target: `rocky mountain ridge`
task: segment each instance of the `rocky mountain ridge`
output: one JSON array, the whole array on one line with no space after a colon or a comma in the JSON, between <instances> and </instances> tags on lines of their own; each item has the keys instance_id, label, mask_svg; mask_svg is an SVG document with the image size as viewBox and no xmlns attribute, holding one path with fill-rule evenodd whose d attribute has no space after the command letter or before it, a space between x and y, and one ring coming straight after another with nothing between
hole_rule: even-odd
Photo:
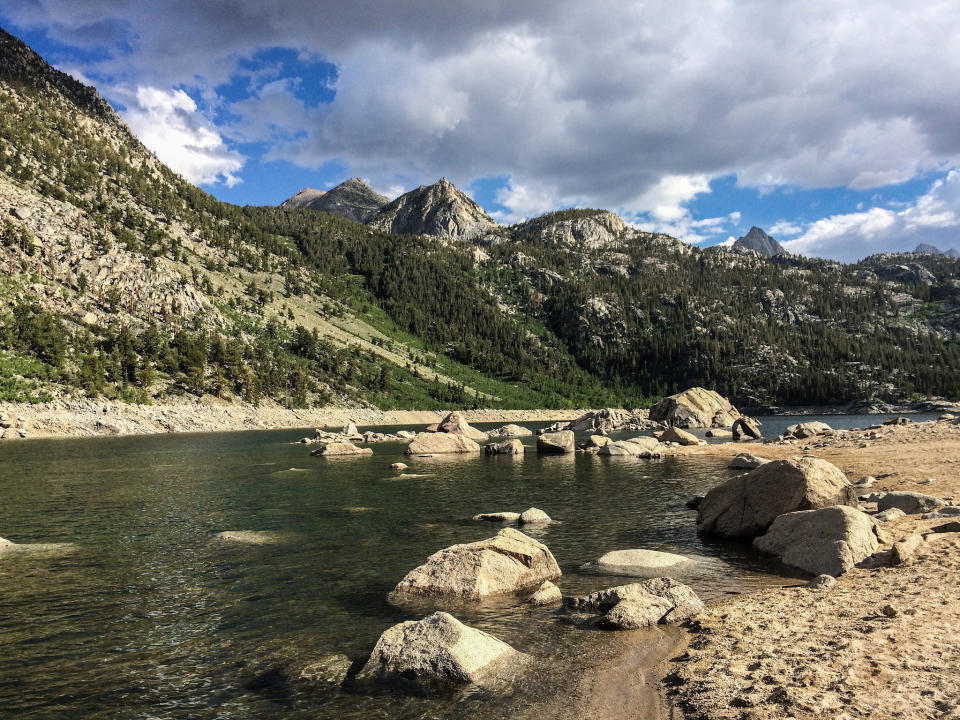
<instances>
[{"instance_id":1,"label":"rocky mountain ridge","mask_svg":"<svg viewBox=\"0 0 960 720\"><path fill-rule=\"evenodd\" d=\"M761 255L770 257L773 256L786 254L785 249L772 237L759 227L753 226L746 234L735 241L732 246L732 250L748 250L757 252Z\"/></svg>"},{"instance_id":2,"label":"rocky mountain ridge","mask_svg":"<svg viewBox=\"0 0 960 720\"><path fill-rule=\"evenodd\" d=\"M281 203L281 207L296 209L300 208L330 212L357 222L366 222L389 202L388 198L376 192L362 178L351 178L325 192L308 188L302 190L292 197Z\"/></svg>"},{"instance_id":3,"label":"rocky mountain ridge","mask_svg":"<svg viewBox=\"0 0 960 720\"><path fill-rule=\"evenodd\" d=\"M445 237L460 240L476 239L500 227L477 203L445 178L441 178L437 183L427 186L422 186L402 195L380 209L368 222L371 227L393 234L420 234Z\"/></svg>"}]
</instances>

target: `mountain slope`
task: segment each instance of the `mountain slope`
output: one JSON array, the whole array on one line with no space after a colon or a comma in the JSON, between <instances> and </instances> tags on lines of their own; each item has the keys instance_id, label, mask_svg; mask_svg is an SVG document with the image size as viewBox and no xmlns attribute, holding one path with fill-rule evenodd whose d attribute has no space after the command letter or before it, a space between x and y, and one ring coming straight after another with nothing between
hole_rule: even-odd
<instances>
[{"instance_id":1,"label":"mountain slope","mask_svg":"<svg viewBox=\"0 0 960 720\"><path fill-rule=\"evenodd\" d=\"M306 188L282 203L280 207L310 209L333 213L358 222L364 222L389 202L388 198L375 192L366 182L359 178L352 178L325 192Z\"/></svg>"},{"instance_id":2,"label":"mountain slope","mask_svg":"<svg viewBox=\"0 0 960 720\"><path fill-rule=\"evenodd\" d=\"M476 202L454 186L444 177L431 186L422 186L401 196L381 209L367 221L370 226L394 234L421 234L446 237L456 239L474 239L500 227Z\"/></svg>"},{"instance_id":3,"label":"mountain slope","mask_svg":"<svg viewBox=\"0 0 960 720\"><path fill-rule=\"evenodd\" d=\"M753 226L748 233L735 241L732 248L736 250L752 250L764 256L772 256L781 255L787 253L784 249L775 239L760 228Z\"/></svg>"}]
</instances>

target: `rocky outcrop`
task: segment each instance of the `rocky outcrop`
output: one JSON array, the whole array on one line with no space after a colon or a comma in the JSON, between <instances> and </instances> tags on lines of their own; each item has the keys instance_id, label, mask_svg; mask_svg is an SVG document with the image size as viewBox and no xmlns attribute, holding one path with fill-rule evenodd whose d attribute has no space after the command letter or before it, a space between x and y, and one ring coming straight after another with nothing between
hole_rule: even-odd
<instances>
[{"instance_id":1,"label":"rocky outcrop","mask_svg":"<svg viewBox=\"0 0 960 720\"><path fill-rule=\"evenodd\" d=\"M469 240L477 238L500 227L476 202L454 186L445 178L441 178L436 184L428 186L422 186L403 195L383 207L367 221L370 226L394 234L422 234Z\"/></svg>"},{"instance_id":2,"label":"rocky outcrop","mask_svg":"<svg viewBox=\"0 0 960 720\"><path fill-rule=\"evenodd\" d=\"M695 387L666 398L655 405L650 411L650 420L664 423L671 426L684 428L699 427L729 427L740 416L738 411L724 398L714 391L699 387Z\"/></svg>"},{"instance_id":3,"label":"rocky outcrop","mask_svg":"<svg viewBox=\"0 0 960 720\"><path fill-rule=\"evenodd\" d=\"M545 433L539 436L537 440L537 452L540 454L563 454L575 452L575 437L573 432L568 430L551 433Z\"/></svg>"},{"instance_id":4,"label":"rocky outcrop","mask_svg":"<svg viewBox=\"0 0 960 720\"><path fill-rule=\"evenodd\" d=\"M839 469L824 460L810 456L768 462L753 470L711 489L698 507L697 529L700 533L731 538L751 538L763 534L777 517L786 513L843 505L858 507L856 492Z\"/></svg>"},{"instance_id":5,"label":"rocky outcrop","mask_svg":"<svg viewBox=\"0 0 960 720\"><path fill-rule=\"evenodd\" d=\"M552 580L562 575L557 562L546 546L515 529L505 528L491 538L472 543L454 545L431 555L424 564L414 569L398 583L394 591L396 596L435 596L477 600L493 595L511 594L540 585L545 580Z\"/></svg>"},{"instance_id":6,"label":"rocky outcrop","mask_svg":"<svg viewBox=\"0 0 960 720\"><path fill-rule=\"evenodd\" d=\"M731 247L735 250L747 250L756 252L760 255L769 257L787 253L782 246L771 236L758 227L753 226L747 234L737 239Z\"/></svg>"},{"instance_id":7,"label":"rocky outcrop","mask_svg":"<svg viewBox=\"0 0 960 720\"><path fill-rule=\"evenodd\" d=\"M359 178L350 178L326 192L307 188L281 203L281 207L292 208L302 208L333 213L361 223L365 222L383 207L389 203L389 199L373 190L365 181Z\"/></svg>"},{"instance_id":8,"label":"rocky outcrop","mask_svg":"<svg viewBox=\"0 0 960 720\"><path fill-rule=\"evenodd\" d=\"M770 461L769 460L749 453L741 453L731 459L727 466L730 469L742 469L753 470Z\"/></svg>"},{"instance_id":9,"label":"rocky outcrop","mask_svg":"<svg viewBox=\"0 0 960 720\"><path fill-rule=\"evenodd\" d=\"M533 432L527 428L514 424L508 424L487 432L488 438L515 438L532 436Z\"/></svg>"},{"instance_id":10,"label":"rocky outcrop","mask_svg":"<svg viewBox=\"0 0 960 720\"><path fill-rule=\"evenodd\" d=\"M522 442L517 439L513 439L500 443L492 443L485 446L485 453L491 455L521 455L525 453L525 448Z\"/></svg>"},{"instance_id":11,"label":"rocky outcrop","mask_svg":"<svg viewBox=\"0 0 960 720\"><path fill-rule=\"evenodd\" d=\"M632 456L644 458L658 458L669 452L669 448L659 442L656 438L646 436L630 439L610 442L601 447L597 452L598 455L611 456Z\"/></svg>"},{"instance_id":12,"label":"rocky outcrop","mask_svg":"<svg viewBox=\"0 0 960 720\"><path fill-rule=\"evenodd\" d=\"M461 435L435 432L419 433L408 446L405 452L411 455L451 454L462 453L472 453L479 454L481 449L478 443Z\"/></svg>"},{"instance_id":13,"label":"rocky outcrop","mask_svg":"<svg viewBox=\"0 0 960 720\"><path fill-rule=\"evenodd\" d=\"M731 430L732 436L734 440L739 440L742 435L753 439L761 439L762 435L759 424L756 420L746 416L741 416L734 421Z\"/></svg>"},{"instance_id":14,"label":"rocky outcrop","mask_svg":"<svg viewBox=\"0 0 960 720\"><path fill-rule=\"evenodd\" d=\"M411 682L422 687L431 688L480 682L505 664L520 660L522 655L508 645L493 636L465 625L448 613L437 612L421 620L402 622L386 630L379 638L368 660L357 676L357 680L396 681Z\"/></svg>"},{"instance_id":15,"label":"rocky outcrop","mask_svg":"<svg viewBox=\"0 0 960 720\"><path fill-rule=\"evenodd\" d=\"M583 597L573 598L567 603L571 608L578 611L604 613L597 625L606 629L624 630L640 628L658 624L678 622L694 617L704 611L704 605L691 588L670 578L652 578L652 579L599 591Z\"/></svg>"},{"instance_id":16,"label":"rocky outcrop","mask_svg":"<svg viewBox=\"0 0 960 720\"><path fill-rule=\"evenodd\" d=\"M833 506L814 510L786 513L776 518L765 534L755 539L753 545L758 551L776 556L785 564L815 575L825 574L838 576L848 571L878 550L878 542L873 521L865 514L857 509L847 506Z\"/></svg>"},{"instance_id":17,"label":"rocky outcrop","mask_svg":"<svg viewBox=\"0 0 960 720\"><path fill-rule=\"evenodd\" d=\"M310 453L314 456L327 457L341 457L350 456L373 455L373 450L369 448L364 448L358 447L349 442L332 442L324 445Z\"/></svg>"},{"instance_id":18,"label":"rocky outcrop","mask_svg":"<svg viewBox=\"0 0 960 720\"><path fill-rule=\"evenodd\" d=\"M884 493L877 501L878 512L894 508L900 509L906 514L928 513L946 505L945 501L936 497L915 492L901 491Z\"/></svg>"},{"instance_id":19,"label":"rocky outcrop","mask_svg":"<svg viewBox=\"0 0 960 720\"><path fill-rule=\"evenodd\" d=\"M487 434L480 431L470 425L459 411L453 411L446 416L437 426L438 432L464 436L478 443L485 442L488 440Z\"/></svg>"},{"instance_id":20,"label":"rocky outcrop","mask_svg":"<svg viewBox=\"0 0 960 720\"><path fill-rule=\"evenodd\" d=\"M795 424L787 427L783 434L785 438L805 439L832 432L832 428L828 424L818 421L810 421L810 422Z\"/></svg>"}]
</instances>

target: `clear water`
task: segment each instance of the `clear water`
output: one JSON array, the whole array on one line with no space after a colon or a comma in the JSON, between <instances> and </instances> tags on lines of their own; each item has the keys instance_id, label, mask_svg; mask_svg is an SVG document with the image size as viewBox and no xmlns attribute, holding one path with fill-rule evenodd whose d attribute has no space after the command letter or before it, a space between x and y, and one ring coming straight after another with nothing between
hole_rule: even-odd
<instances>
[{"instance_id":1,"label":"clear water","mask_svg":"<svg viewBox=\"0 0 960 720\"><path fill-rule=\"evenodd\" d=\"M17 543L77 543L75 553L4 556L0 567L0 716L25 718L517 717L535 713L539 700L564 692L570 668L644 636L586 630L561 623L551 610L534 610L509 600L455 609L455 615L537 658L523 693L497 697L478 692L426 698L372 694L318 686L298 679L300 669L312 659L338 652L362 662L384 628L430 609L393 607L386 595L403 575L439 548L491 536L500 526L470 520L479 512L540 507L560 522L529 532L550 546L565 574L558 583L566 595L630 581L593 575L577 568L609 550L640 547L679 552L697 560L677 577L692 585L706 601L783 580L740 545L707 544L697 537L686 499L731 476L715 461L676 458L659 461L573 456L406 458L400 443L375 445L373 456L335 460L309 457L310 447L292 443L305 431L283 431L9 442L0 447L0 535ZM258 546L225 544L212 536L223 530L275 531L280 542ZM386 467L398 459L410 464L407 478Z\"/></svg>"}]
</instances>

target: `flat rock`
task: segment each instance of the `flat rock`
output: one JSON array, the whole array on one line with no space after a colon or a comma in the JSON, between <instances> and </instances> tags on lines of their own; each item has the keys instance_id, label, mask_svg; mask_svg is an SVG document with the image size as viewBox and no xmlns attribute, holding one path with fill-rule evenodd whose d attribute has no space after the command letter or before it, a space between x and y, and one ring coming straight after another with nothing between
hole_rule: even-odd
<instances>
[{"instance_id":1,"label":"flat rock","mask_svg":"<svg viewBox=\"0 0 960 720\"><path fill-rule=\"evenodd\" d=\"M704 605L691 588L670 578L653 578L648 580L605 589L586 596L569 599L568 604L573 610L601 613L605 614L597 624L602 628L620 630L636 629L658 624L677 622L693 617L704 611Z\"/></svg>"},{"instance_id":2,"label":"flat rock","mask_svg":"<svg viewBox=\"0 0 960 720\"><path fill-rule=\"evenodd\" d=\"M753 540L755 550L776 556L785 564L816 575L824 574L838 576L852 569L855 565L873 554L879 546L873 523L869 516L849 506L840 505L820 509L786 513L775 519L766 534Z\"/></svg>"},{"instance_id":3,"label":"flat rock","mask_svg":"<svg viewBox=\"0 0 960 720\"><path fill-rule=\"evenodd\" d=\"M227 542L254 545L262 545L275 543L279 541L280 537L278 533L267 531L238 530L236 531L224 531L216 533L213 537L217 540Z\"/></svg>"},{"instance_id":4,"label":"flat rock","mask_svg":"<svg viewBox=\"0 0 960 720\"><path fill-rule=\"evenodd\" d=\"M339 457L352 456L373 455L373 450L369 448L364 448L358 447L349 442L332 442L321 446L310 454L314 456L327 457Z\"/></svg>"},{"instance_id":5,"label":"flat rock","mask_svg":"<svg viewBox=\"0 0 960 720\"><path fill-rule=\"evenodd\" d=\"M934 519L960 517L960 506L945 506L933 511L925 513L922 517L922 519Z\"/></svg>"},{"instance_id":6,"label":"flat rock","mask_svg":"<svg viewBox=\"0 0 960 720\"><path fill-rule=\"evenodd\" d=\"M479 454L481 449L480 445L472 439L459 434L439 433L426 433L419 433L409 445L405 452L412 455L453 454L461 453L466 454Z\"/></svg>"},{"instance_id":7,"label":"flat rock","mask_svg":"<svg viewBox=\"0 0 960 720\"><path fill-rule=\"evenodd\" d=\"M324 683L330 685L340 685L346 679L353 662L344 654L335 654L326 656L307 665L301 670L300 678L308 681Z\"/></svg>"},{"instance_id":8,"label":"flat rock","mask_svg":"<svg viewBox=\"0 0 960 720\"><path fill-rule=\"evenodd\" d=\"M716 428L718 429L711 429L706 431L705 436L710 438L721 439L733 438L732 432L724 429Z\"/></svg>"},{"instance_id":9,"label":"flat rock","mask_svg":"<svg viewBox=\"0 0 960 720\"><path fill-rule=\"evenodd\" d=\"M495 512L491 513L483 513L476 515L472 518L473 520L497 522L517 522L520 517L520 513L512 512Z\"/></svg>"},{"instance_id":10,"label":"flat rock","mask_svg":"<svg viewBox=\"0 0 960 720\"><path fill-rule=\"evenodd\" d=\"M742 469L753 470L768 462L768 459L748 453L740 453L733 458L726 466L730 469Z\"/></svg>"},{"instance_id":11,"label":"flat rock","mask_svg":"<svg viewBox=\"0 0 960 720\"><path fill-rule=\"evenodd\" d=\"M588 566L606 574L632 576L648 576L651 572L688 563L690 559L681 555L644 549L627 549L608 552Z\"/></svg>"},{"instance_id":12,"label":"flat rock","mask_svg":"<svg viewBox=\"0 0 960 720\"><path fill-rule=\"evenodd\" d=\"M532 436L533 432L527 428L514 424L508 424L492 430L487 433L490 438L500 438L523 437Z\"/></svg>"},{"instance_id":13,"label":"flat rock","mask_svg":"<svg viewBox=\"0 0 960 720\"><path fill-rule=\"evenodd\" d=\"M872 517L879 522L887 522L905 516L905 514L900 508L893 507L877 513Z\"/></svg>"},{"instance_id":14,"label":"flat rock","mask_svg":"<svg viewBox=\"0 0 960 720\"><path fill-rule=\"evenodd\" d=\"M538 586L545 580L553 580L561 576L560 569L553 555L545 545L512 528L505 528L491 538L471 543L454 545L431 555L424 564L414 569L398 583L394 591L398 595L451 597L469 600L479 600L487 596L508 594Z\"/></svg>"},{"instance_id":15,"label":"flat rock","mask_svg":"<svg viewBox=\"0 0 960 720\"><path fill-rule=\"evenodd\" d=\"M566 430L550 433L545 433L538 436L537 443L537 452L540 454L563 454L575 452L575 436L573 431Z\"/></svg>"},{"instance_id":16,"label":"flat rock","mask_svg":"<svg viewBox=\"0 0 960 720\"><path fill-rule=\"evenodd\" d=\"M940 498L915 492L903 491L887 492L877 500L878 510L883 511L890 508L898 508L907 514L927 513L946 506L946 502Z\"/></svg>"},{"instance_id":17,"label":"flat rock","mask_svg":"<svg viewBox=\"0 0 960 720\"><path fill-rule=\"evenodd\" d=\"M750 538L763 534L779 515L792 512L842 505L858 507L857 494L840 470L828 462L810 455L768 462L745 474L732 479L708 491L698 509L697 527L700 533L730 538Z\"/></svg>"},{"instance_id":18,"label":"flat rock","mask_svg":"<svg viewBox=\"0 0 960 720\"><path fill-rule=\"evenodd\" d=\"M437 612L421 620L402 622L386 630L379 638L368 660L357 676L360 680L404 681L427 687L431 687L477 683L505 664L520 660L522 655L510 646L491 635L463 624L447 612Z\"/></svg>"}]
</instances>

